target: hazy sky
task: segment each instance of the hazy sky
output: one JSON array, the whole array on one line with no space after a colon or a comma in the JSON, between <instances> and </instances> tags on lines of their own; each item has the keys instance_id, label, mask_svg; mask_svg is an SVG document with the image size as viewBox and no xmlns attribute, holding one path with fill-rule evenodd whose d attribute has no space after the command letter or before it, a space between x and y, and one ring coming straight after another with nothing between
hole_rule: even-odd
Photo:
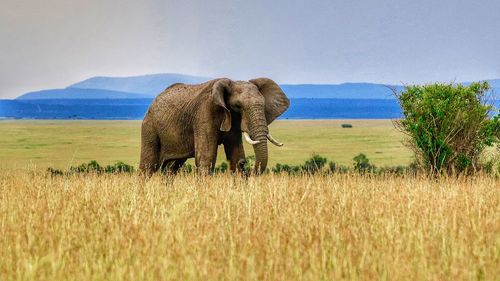
<instances>
[{"instance_id":1,"label":"hazy sky","mask_svg":"<svg viewBox=\"0 0 500 281\"><path fill-rule=\"evenodd\" d=\"M163 72L172 72L216 77L223 76L239 79L267 76L281 83L336 83L350 81L362 81L388 83L414 83L434 81L460 81L500 78L500 0L349 0L276 1L202 0L163 1L93 0L0 0L0 98L12 98L27 91L61 87L97 75L124 76Z\"/></svg>"}]
</instances>

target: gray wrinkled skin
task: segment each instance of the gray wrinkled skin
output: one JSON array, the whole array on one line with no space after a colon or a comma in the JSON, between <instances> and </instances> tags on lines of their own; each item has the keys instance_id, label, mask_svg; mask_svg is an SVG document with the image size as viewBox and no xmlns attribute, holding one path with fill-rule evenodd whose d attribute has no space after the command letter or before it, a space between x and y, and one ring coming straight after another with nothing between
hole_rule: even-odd
<instances>
[{"instance_id":1,"label":"gray wrinkled skin","mask_svg":"<svg viewBox=\"0 0 500 281\"><path fill-rule=\"evenodd\" d=\"M234 81L224 78L209 81L205 83L196 85L174 84L157 96L150 106L143 121L141 131L141 147L140 170L149 176L160 168L170 172L176 172L188 158L195 157L195 162L199 172L212 173L216 161L218 145L222 144L229 162L231 171L241 170L245 155L242 143L242 131L247 132L253 140L262 141L253 146L256 157L256 162L254 173L259 174L266 169L268 159L267 144L268 125L285 111L289 106L289 100L278 85L270 79L260 78L248 81Z\"/></svg>"}]
</instances>

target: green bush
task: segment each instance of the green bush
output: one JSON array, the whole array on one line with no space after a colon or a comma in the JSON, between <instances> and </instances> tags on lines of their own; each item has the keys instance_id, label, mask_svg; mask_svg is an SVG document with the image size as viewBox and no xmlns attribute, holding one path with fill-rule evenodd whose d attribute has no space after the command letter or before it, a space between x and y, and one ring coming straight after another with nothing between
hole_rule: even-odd
<instances>
[{"instance_id":1,"label":"green bush","mask_svg":"<svg viewBox=\"0 0 500 281\"><path fill-rule=\"evenodd\" d=\"M186 173L192 173L194 169L194 167L190 164L186 164L182 167L182 171Z\"/></svg>"},{"instance_id":2,"label":"green bush","mask_svg":"<svg viewBox=\"0 0 500 281\"><path fill-rule=\"evenodd\" d=\"M327 162L327 158L321 156L316 154L314 154L309 160L305 161L304 165L301 167L304 172L312 174L316 173L322 169Z\"/></svg>"},{"instance_id":3,"label":"green bush","mask_svg":"<svg viewBox=\"0 0 500 281\"><path fill-rule=\"evenodd\" d=\"M337 164L335 162L331 161L328 163L329 169L329 171L333 173L337 172Z\"/></svg>"},{"instance_id":4,"label":"green bush","mask_svg":"<svg viewBox=\"0 0 500 281\"><path fill-rule=\"evenodd\" d=\"M344 128L352 128L353 127L352 124L341 124L341 127Z\"/></svg>"},{"instance_id":5,"label":"green bush","mask_svg":"<svg viewBox=\"0 0 500 281\"><path fill-rule=\"evenodd\" d=\"M98 163L96 160L92 160L88 163L82 163L81 165L74 167L70 167L70 172L77 173L90 173L92 172L99 173L103 171L103 169Z\"/></svg>"},{"instance_id":6,"label":"green bush","mask_svg":"<svg viewBox=\"0 0 500 281\"><path fill-rule=\"evenodd\" d=\"M250 175L253 169L253 167L255 164L255 157L256 156L253 155L245 157L245 160L242 169L243 169L242 173L245 175Z\"/></svg>"},{"instance_id":7,"label":"green bush","mask_svg":"<svg viewBox=\"0 0 500 281\"><path fill-rule=\"evenodd\" d=\"M272 169L272 173L281 173L296 174L305 173L310 174L314 174L322 170L327 162L327 158L321 156L316 154L313 154L310 159L306 160L304 164L299 166L277 163Z\"/></svg>"},{"instance_id":8,"label":"green bush","mask_svg":"<svg viewBox=\"0 0 500 281\"><path fill-rule=\"evenodd\" d=\"M349 172L349 168L347 166L341 165L338 164L332 161L330 161L328 166L329 170L329 172L334 173L345 173Z\"/></svg>"},{"instance_id":9,"label":"green bush","mask_svg":"<svg viewBox=\"0 0 500 281\"><path fill-rule=\"evenodd\" d=\"M361 153L360 154L354 157L353 160L354 161L353 166L355 171L358 172L362 174L367 173L371 173L375 172L376 168L376 167L369 162L369 160L365 154Z\"/></svg>"},{"instance_id":10,"label":"green bush","mask_svg":"<svg viewBox=\"0 0 500 281\"><path fill-rule=\"evenodd\" d=\"M292 165L284 164L277 163L272 169L272 172L275 173L281 173L296 174L300 172L301 168L300 166L296 166Z\"/></svg>"},{"instance_id":11,"label":"green bush","mask_svg":"<svg viewBox=\"0 0 500 281\"><path fill-rule=\"evenodd\" d=\"M134 172L134 170L133 166L127 164L121 161L117 161L114 165L109 165L104 168L104 172L109 173L130 173Z\"/></svg>"},{"instance_id":12,"label":"green bush","mask_svg":"<svg viewBox=\"0 0 500 281\"><path fill-rule=\"evenodd\" d=\"M227 162L223 161L220 165L215 167L214 170L215 173L223 173L227 171L229 167L228 166Z\"/></svg>"},{"instance_id":13,"label":"green bush","mask_svg":"<svg viewBox=\"0 0 500 281\"><path fill-rule=\"evenodd\" d=\"M407 173L408 173L409 169L408 167L402 166L398 165L400 166L388 167L384 167L376 168L375 171L378 174L386 174L403 175Z\"/></svg>"},{"instance_id":14,"label":"green bush","mask_svg":"<svg viewBox=\"0 0 500 281\"><path fill-rule=\"evenodd\" d=\"M488 82L473 83L468 86L441 83L419 86L407 86L402 93L396 94L402 109L404 118L395 122L397 128L398 128L409 136L408 146L415 152L418 163L432 175L442 173L458 173L475 171L479 165L479 158L485 147L493 145L499 141L500 123L498 115L493 118L489 117L493 108L486 103L486 94L489 89Z\"/></svg>"},{"instance_id":15,"label":"green bush","mask_svg":"<svg viewBox=\"0 0 500 281\"><path fill-rule=\"evenodd\" d=\"M64 172L62 170L51 168L53 167L49 167L47 170L48 173L54 176L64 175Z\"/></svg>"}]
</instances>

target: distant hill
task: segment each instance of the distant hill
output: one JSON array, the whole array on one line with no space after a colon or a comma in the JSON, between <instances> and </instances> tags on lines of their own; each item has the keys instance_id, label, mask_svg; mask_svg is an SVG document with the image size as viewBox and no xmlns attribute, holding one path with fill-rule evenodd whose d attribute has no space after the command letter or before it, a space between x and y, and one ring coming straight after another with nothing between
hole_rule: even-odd
<instances>
[{"instance_id":1,"label":"distant hill","mask_svg":"<svg viewBox=\"0 0 500 281\"><path fill-rule=\"evenodd\" d=\"M47 99L134 99L147 98L148 96L141 94L132 93L116 91L99 89L90 89L68 88L63 89L56 89L46 90L31 92L24 94L15 99L22 100Z\"/></svg>"},{"instance_id":2,"label":"distant hill","mask_svg":"<svg viewBox=\"0 0 500 281\"><path fill-rule=\"evenodd\" d=\"M157 74L126 77L94 77L71 85L67 88L63 89L46 90L28 93L17 98L19 99L120 99L151 98L156 96L173 83L182 83L193 84L207 81L212 78L169 73L165 74ZM280 85L290 98L326 98L349 99L395 99L391 87L401 91L404 87L400 85L392 86L387 86L383 84L369 83L345 83L341 84L284 84ZM496 96L500 95L500 79L494 80L487 80L491 85Z\"/></svg>"},{"instance_id":3,"label":"distant hill","mask_svg":"<svg viewBox=\"0 0 500 281\"><path fill-rule=\"evenodd\" d=\"M213 78L176 74L169 73L165 74L157 74L128 77L95 77L73 84L68 88L81 88L104 89L110 90L144 94L153 97L160 93L166 88L172 84L177 83L183 83L192 84L204 82ZM384 85L371 83L345 83L343 84L286 84L280 85L290 98L340 98L363 99L390 99L394 98L391 90Z\"/></svg>"},{"instance_id":4,"label":"distant hill","mask_svg":"<svg viewBox=\"0 0 500 281\"><path fill-rule=\"evenodd\" d=\"M124 92L144 94L152 96L156 96L173 83L184 83L191 84L203 82L212 79L205 77L194 76L179 74L167 73L165 74L157 74L137 76L127 77L95 77L70 85L69 88L98 89L104 89Z\"/></svg>"}]
</instances>

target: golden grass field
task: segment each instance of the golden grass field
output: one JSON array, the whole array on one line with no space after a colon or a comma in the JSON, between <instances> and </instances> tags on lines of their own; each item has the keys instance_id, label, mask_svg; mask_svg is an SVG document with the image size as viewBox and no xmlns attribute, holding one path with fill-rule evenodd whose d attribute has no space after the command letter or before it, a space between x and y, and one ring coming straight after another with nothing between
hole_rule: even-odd
<instances>
[{"instance_id":1,"label":"golden grass field","mask_svg":"<svg viewBox=\"0 0 500 281\"><path fill-rule=\"evenodd\" d=\"M473 178L429 180L424 178L382 177L373 178L347 174L327 176L302 176L266 175L246 180L226 174L204 177L181 175L168 179L157 176L147 180L135 175L84 175L51 177L43 172L1 171L0 176L0 280L500 280L500 186L493 177L481 176Z\"/></svg>"},{"instance_id":2,"label":"golden grass field","mask_svg":"<svg viewBox=\"0 0 500 281\"><path fill-rule=\"evenodd\" d=\"M95 159L102 164L112 164L119 160L137 167L140 151L140 129L141 121L83 121L23 120L7 121L0 121L0 168L24 169L29 165L45 169L49 166L62 169ZM353 157L360 153L365 153L374 164L381 166L407 165L411 160L411 154L401 143L403 135L395 130L390 120L279 120L271 124L270 129L274 137L285 143L285 146L280 148L270 145L270 155L269 164L273 165L277 163L296 164L302 163L314 153L319 154L344 165L351 165ZM343 123L354 124L352 129L344 129L339 126ZM218 155L219 163L225 158L221 145ZM246 146L247 155L253 154L252 147Z\"/></svg>"},{"instance_id":3,"label":"golden grass field","mask_svg":"<svg viewBox=\"0 0 500 281\"><path fill-rule=\"evenodd\" d=\"M474 177L429 179L421 176L363 176L356 174L338 174L307 176L292 176L272 174L247 178L221 173L210 177L183 174L168 178L157 175L147 180L136 174L90 174L51 176L45 171L48 166L64 168L94 159L105 165L120 160L136 165L138 160L140 121L1 121L0 129L0 280L456 280L500 280L500 182L492 176L480 175ZM273 147L270 152L271 163L300 164L314 152L344 164L350 164L353 156L363 151L378 166L410 163L412 154L401 146L402 135L395 131L389 120L351 121L277 121L270 127L273 135L287 144L282 149ZM355 128L342 130L340 123L351 123Z\"/></svg>"}]
</instances>

